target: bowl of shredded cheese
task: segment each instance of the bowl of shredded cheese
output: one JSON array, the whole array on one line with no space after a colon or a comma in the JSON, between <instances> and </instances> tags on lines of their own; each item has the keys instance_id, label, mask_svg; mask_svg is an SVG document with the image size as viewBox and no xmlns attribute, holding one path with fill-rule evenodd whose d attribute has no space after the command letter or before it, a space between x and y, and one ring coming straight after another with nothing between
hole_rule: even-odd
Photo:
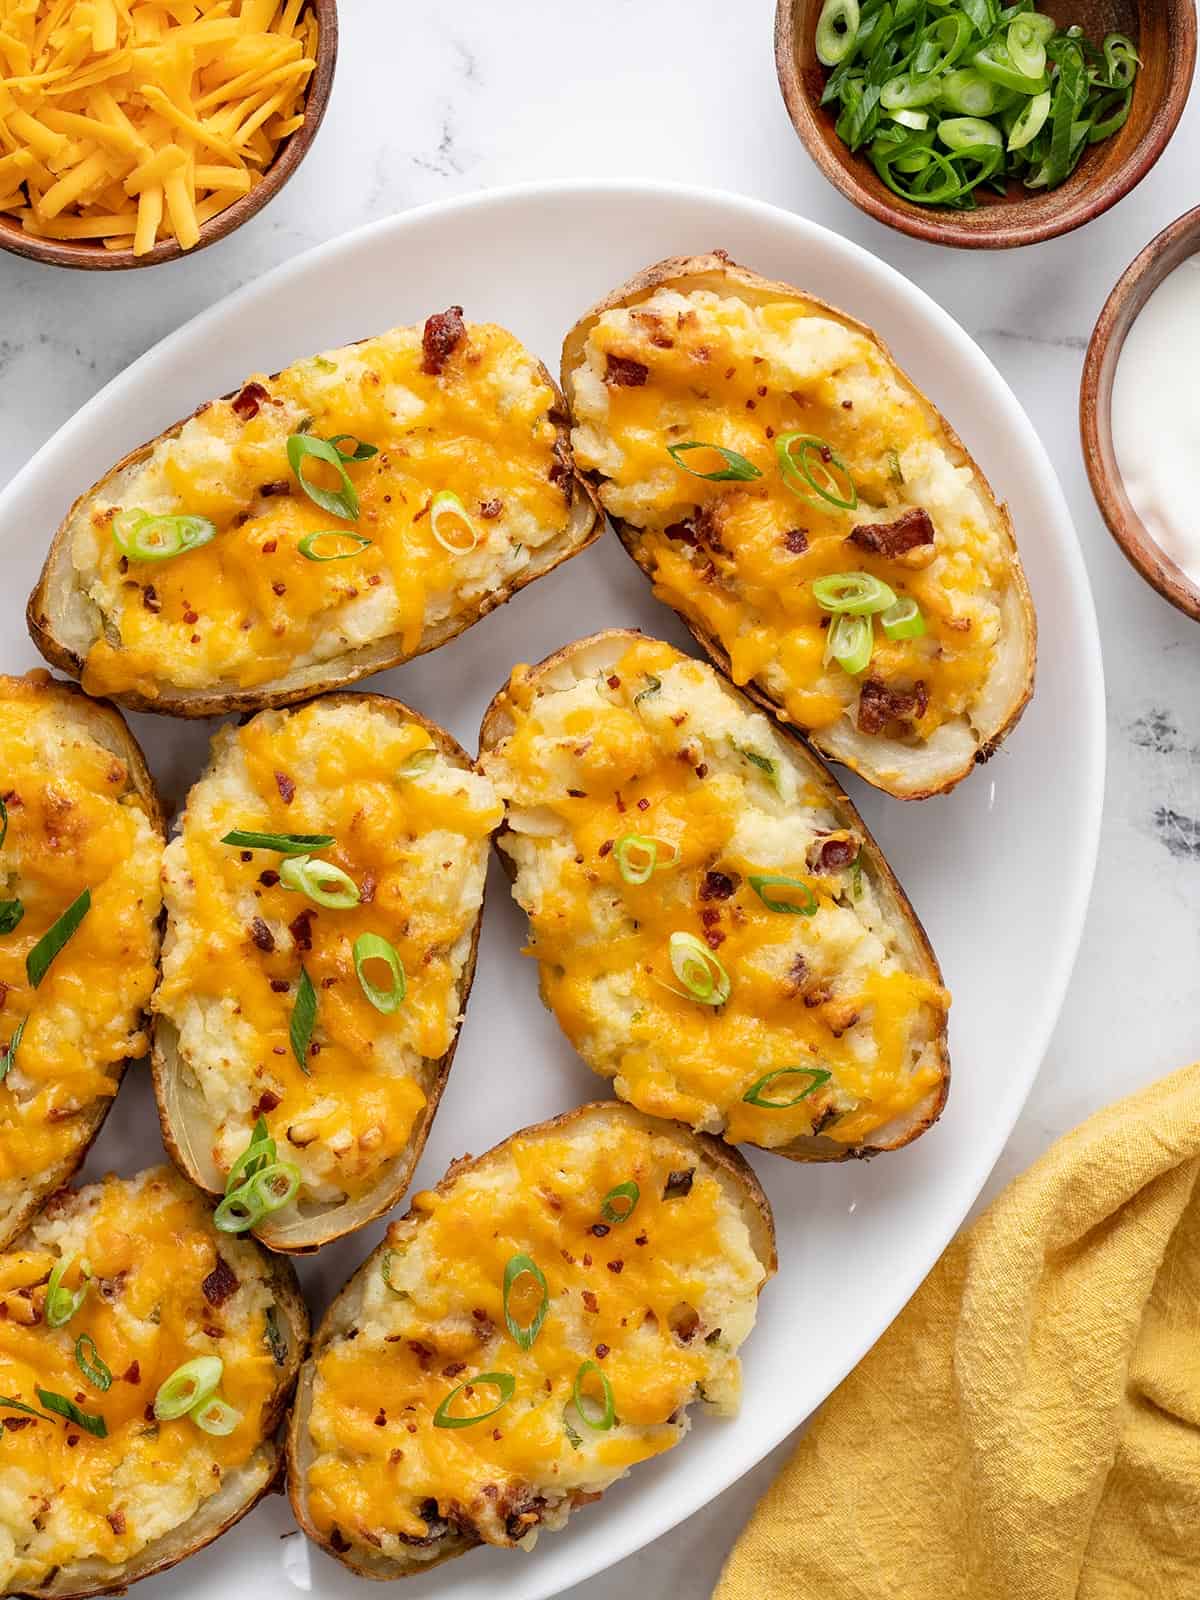
<instances>
[{"instance_id":1,"label":"bowl of shredded cheese","mask_svg":"<svg viewBox=\"0 0 1200 1600\"><path fill-rule=\"evenodd\" d=\"M0 0L0 247L57 266L104 270L146 266L177 258L225 237L261 209L290 179L314 138L328 102L337 54L337 0Z\"/></svg>"}]
</instances>

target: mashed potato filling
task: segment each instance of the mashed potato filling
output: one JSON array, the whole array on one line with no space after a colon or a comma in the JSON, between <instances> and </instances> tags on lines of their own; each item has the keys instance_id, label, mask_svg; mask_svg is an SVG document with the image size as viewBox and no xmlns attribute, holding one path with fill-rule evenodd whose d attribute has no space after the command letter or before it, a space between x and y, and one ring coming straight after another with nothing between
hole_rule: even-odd
<instances>
[{"instance_id":1,"label":"mashed potato filling","mask_svg":"<svg viewBox=\"0 0 1200 1600\"><path fill-rule=\"evenodd\" d=\"M489 838L502 813L489 782L438 752L424 726L357 699L314 702L292 712L264 712L240 729L226 727L216 735L212 765L190 793L180 836L167 848L164 871L168 924L155 1011L177 1029L182 1064L202 1096L216 1167L226 1173L247 1144L257 1116L265 1116L281 1158L295 1163L303 1177L297 1204L361 1195L405 1148L461 1017L460 987L482 901ZM360 896L348 909L331 909L286 886L279 875L288 858L268 849L244 850L221 842L234 830L334 837L311 855L347 873ZM354 944L364 934L380 935L394 948L406 976L405 1000L386 1015L372 1004L355 970ZM316 1019L301 1062L290 1029L304 972L316 995Z\"/></svg>"},{"instance_id":2,"label":"mashed potato filling","mask_svg":"<svg viewBox=\"0 0 1200 1600\"><path fill-rule=\"evenodd\" d=\"M233 398L202 406L174 437L164 438L75 524L73 559L82 587L101 615L102 631L86 660L83 685L97 695L134 690L152 698L161 682L183 689L225 684L246 689L389 636L400 635L405 653L415 652L425 629L475 609L488 594L517 580L538 548L562 535L569 522L571 478L556 456L555 392L537 361L505 329L469 324L437 372L428 371L421 326L404 328L294 364L272 379L258 374ZM345 466L360 503L356 520L334 515L306 496L289 464L286 440L301 431L322 439L349 435L378 453ZM115 513L136 508L154 514L201 516L216 524L216 538L166 560L127 560L112 533ZM440 544L429 512L434 494L456 493L472 525L475 543L460 525ZM355 535L355 542L318 540L318 553L350 551L343 559L307 559L301 541L329 530ZM330 466L309 459L303 471L319 489L340 486Z\"/></svg>"},{"instance_id":3,"label":"mashed potato filling","mask_svg":"<svg viewBox=\"0 0 1200 1600\"><path fill-rule=\"evenodd\" d=\"M156 978L162 844L126 763L64 714L60 696L46 691L47 676L0 679L0 791L7 813L7 832L0 847L0 899L8 908L0 941L0 1060L22 1031L0 1085L0 1238L5 1216L19 1205L29 1181L48 1172L76 1152L90 1133L81 1115L115 1093L119 1067L148 1048L142 1021ZM30 952L86 888L91 893L91 908L35 990L25 967Z\"/></svg>"},{"instance_id":4,"label":"mashed potato filling","mask_svg":"<svg viewBox=\"0 0 1200 1600\"><path fill-rule=\"evenodd\" d=\"M518 1135L502 1152L414 1199L414 1217L393 1225L382 1267L369 1268L359 1308L318 1356L309 1431L315 1455L308 1477L308 1511L318 1531L393 1556L429 1559L446 1532L501 1545L520 1543L540 1525L557 1526L573 1504L604 1489L632 1466L677 1444L689 1426L686 1408L697 1397L722 1414L736 1411L740 1395L738 1348L753 1326L758 1291L766 1277L736 1200L680 1137L633 1122L626 1115ZM516 1255L533 1262L545 1279L545 1317L529 1348L523 1348L506 1325L504 1281ZM532 1325L541 1301L540 1289L529 1274L513 1283L507 1307L521 1330ZM462 1426L437 1426L436 1416L468 1417L495 1407L500 1390L469 1381L485 1371L512 1380L511 1398L485 1419ZM593 1365L581 1380L586 1418L574 1406L574 1383L587 1362ZM610 1387L613 1418L604 1428L605 1396L601 1375Z\"/></svg>"},{"instance_id":5,"label":"mashed potato filling","mask_svg":"<svg viewBox=\"0 0 1200 1600\"><path fill-rule=\"evenodd\" d=\"M634 1106L739 1141L775 1148L814 1131L853 1145L920 1103L942 1080L938 1041L950 997L911 965L876 898L871 871L859 861L860 841L841 827L825 796L803 778L767 718L724 689L712 669L657 641L634 642L614 669L540 692L519 667L507 693L514 729L481 763L509 807L501 845L516 867L514 894L531 919L530 953L539 961L542 996L581 1055ZM690 992L670 954L681 934L729 985L724 1004L705 1003ZM639 852L628 855L630 835L655 841L655 869L638 882Z\"/></svg>"},{"instance_id":6,"label":"mashed potato filling","mask_svg":"<svg viewBox=\"0 0 1200 1600\"><path fill-rule=\"evenodd\" d=\"M600 475L599 495L608 512L641 532L657 595L722 646L737 684L757 681L798 726L816 731L856 716L860 732L925 741L948 720L970 719L992 671L1001 630L1001 599L1012 578L1004 525L933 412L867 336L794 301L754 306L739 298L661 288L635 308L606 310L588 335L584 362L573 375L574 447L578 468ZM876 622L874 652L865 674L853 676L825 657L829 617L813 598L812 580L843 572L868 572L919 605L926 627L921 637L889 640ZM779 468L775 441L793 432L827 445L854 483L858 506L845 510L810 492L795 493ZM931 540L896 556L869 549L870 532L920 508L931 522ZM710 481L684 469L712 473L725 465L715 452L686 452L676 464L667 447L693 441L719 445L744 457L761 474L749 481ZM876 686L860 704L860 690L866 681Z\"/></svg>"},{"instance_id":7,"label":"mashed potato filling","mask_svg":"<svg viewBox=\"0 0 1200 1600\"><path fill-rule=\"evenodd\" d=\"M275 1302L256 1246L214 1232L206 1204L177 1174L161 1167L128 1179L113 1178L53 1201L0 1264L0 1592L36 1590L60 1566L88 1559L119 1565L185 1522L237 1469L246 1466L262 1439L264 1414L279 1382L267 1316ZM159 1387L184 1361L215 1354L224 1362L219 1393L241 1416L225 1438L204 1433L188 1417L158 1423L151 1410ZM65 1327L48 1328L43 1313L48 1276L58 1263L74 1259L63 1283L78 1287L80 1262L86 1260L94 1277L82 1304ZM37 1389L71 1399L87 1417L103 1419L104 1437L49 1412ZM113 1378L103 1391L81 1371L75 1345L84 1334ZM219 1296L210 1277L223 1259ZM16 1399L38 1415L11 1405Z\"/></svg>"}]
</instances>

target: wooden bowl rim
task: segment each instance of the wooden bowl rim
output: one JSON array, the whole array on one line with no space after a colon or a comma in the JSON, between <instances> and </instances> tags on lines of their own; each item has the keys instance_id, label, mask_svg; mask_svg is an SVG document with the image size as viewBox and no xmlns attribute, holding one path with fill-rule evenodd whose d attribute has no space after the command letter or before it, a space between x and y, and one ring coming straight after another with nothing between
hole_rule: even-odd
<instances>
[{"instance_id":1,"label":"wooden bowl rim","mask_svg":"<svg viewBox=\"0 0 1200 1600\"><path fill-rule=\"evenodd\" d=\"M328 108L338 51L338 23L337 0L310 0L319 26L317 61L305 99L305 121L301 127L284 141L259 185L202 225L197 243L185 252L174 239L162 241L142 257L135 256L131 248L110 251L91 243L43 239L25 233L19 224L0 214L0 248L43 264L78 270L109 271L148 267L188 258L229 235L263 209L286 185L309 150Z\"/></svg>"},{"instance_id":2,"label":"wooden bowl rim","mask_svg":"<svg viewBox=\"0 0 1200 1600\"><path fill-rule=\"evenodd\" d=\"M1172 77L1164 114L1153 123L1110 183L1097 190L1086 186L1076 196L1068 197L1055 215L1040 222L1019 222L1022 201L986 209L996 211L997 223L964 225L949 211L923 211L916 206L884 199L861 181L856 172L835 159L829 148L830 135L821 127L799 82L794 25L796 0L777 0L775 27L776 74L792 126L822 174L852 202L873 218L903 233L926 242L967 249L1017 248L1066 234L1107 211L1135 187L1158 160L1175 131L1190 93L1197 54L1196 4L1188 0L1177 7L1178 35L1172 42Z\"/></svg>"},{"instance_id":3,"label":"wooden bowl rim","mask_svg":"<svg viewBox=\"0 0 1200 1600\"><path fill-rule=\"evenodd\" d=\"M1177 266L1200 250L1200 209L1199 205L1172 222L1149 241L1118 279L1101 310L1089 342L1080 383L1079 408L1081 442L1085 466L1096 503L1118 547L1139 573L1164 599L1195 621L1200 622L1200 586L1185 575L1151 535L1129 501L1115 458L1111 424L1112 382L1128 332L1154 291Z\"/></svg>"}]
</instances>

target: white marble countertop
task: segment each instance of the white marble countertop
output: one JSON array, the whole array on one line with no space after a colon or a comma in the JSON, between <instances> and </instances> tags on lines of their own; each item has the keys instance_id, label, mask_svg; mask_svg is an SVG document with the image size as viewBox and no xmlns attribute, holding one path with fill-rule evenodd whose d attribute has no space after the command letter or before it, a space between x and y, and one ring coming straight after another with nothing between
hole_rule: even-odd
<instances>
[{"instance_id":1,"label":"white marble countertop","mask_svg":"<svg viewBox=\"0 0 1200 1600\"><path fill-rule=\"evenodd\" d=\"M1200 1055L1200 631L1157 597L1123 561L1098 515L1082 468L1076 418L1078 380L1088 335L1107 292L1140 246L1193 202L1200 145L1200 104L1194 100L1163 159L1130 197L1079 233L1016 253L956 252L914 242L864 217L822 179L793 134L776 87L771 40L774 0L605 0L502 0L342 0L342 52L330 112L314 149L290 186L267 211L224 243L176 266L115 276L60 273L0 255L0 486L93 391L183 320L266 269L358 224L425 201L511 182L555 177L666 178L742 192L801 212L876 252L938 299L979 341L1023 401L1057 466L1082 542L1099 612L1108 687L1110 754L1100 865L1079 961L1055 1038L1030 1101L985 1191L985 1200L1059 1135L1100 1105ZM572 1592L573 1600L613 1600L634 1592L699 1600L708 1595L728 1547L790 1446L785 1445L744 1480L658 1543ZM1054 861L1045 862L1046 893L1054 894Z\"/></svg>"}]
</instances>

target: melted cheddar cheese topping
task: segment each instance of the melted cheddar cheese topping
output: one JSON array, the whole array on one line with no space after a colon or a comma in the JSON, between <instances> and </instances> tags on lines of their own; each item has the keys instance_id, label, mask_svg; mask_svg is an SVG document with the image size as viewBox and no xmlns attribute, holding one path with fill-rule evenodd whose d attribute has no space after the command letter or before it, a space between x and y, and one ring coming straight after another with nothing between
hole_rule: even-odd
<instances>
[{"instance_id":1,"label":"melted cheddar cheese topping","mask_svg":"<svg viewBox=\"0 0 1200 1600\"><path fill-rule=\"evenodd\" d=\"M488 782L438 752L427 772L405 778L404 765L432 742L421 724L353 699L261 714L240 729L225 728L216 736L212 766L190 794L181 834L167 849L164 874L168 920L161 984L153 1008L177 1028L182 1062L202 1094L212 1131L212 1159L224 1173L246 1146L256 1117L264 1114L281 1156L299 1166L303 1181L297 1204L359 1196L403 1152L460 1021L461 982L481 907L489 838L502 813ZM312 853L348 873L361 897L350 909L328 909L280 883L281 856L267 850L244 851L220 842L232 830L334 836L335 844ZM407 997L390 1015L369 1002L354 968L353 943L366 932L381 935L397 952L407 978ZM318 996L316 1022L302 1066L293 1052L289 1028L303 969Z\"/></svg>"},{"instance_id":2,"label":"melted cheddar cheese topping","mask_svg":"<svg viewBox=\"0 0 1200 1600\"><path fill-rule=\"evenodd\" d=\"M766 718L722 686L713 670L656 641L632 643L616 667L538 692L519 667L507 693L514 731L481 761L508 806L508 828L499 841L516 868L514 894L530 917L530 952L539 962L543 998L580 1054L637 1108L739 1141L775 1148L814 1131L853 1145L922 1102L939 1085L943 1071L938 1043L950 997L927 973L914 968L876 898L870 867L857 863L862 841L841 826L825 795L805 779ZM693 998L670 963L670 940L678 932L700 941L731 981L728 1000L718 1007ZM812 916L770 910L749 880L779 874L804 884L819 906ZM659 865L644 883L624 881L619 842L629 834L657 839ZM765 1097L784 1102L826 1075L791 1107L768 1108L745 1100L768 1073L806 1067L810 1075L777 1080ZM767 887L768 898L801 896Z\"/></svg>"},{"instance_id":3,"label":"melted cheddar cheese topping","mask_svg":"<svg viewBox=\"0 0 1200 1600\"><path fill-rule=\"evenodd\" d=\"M86 1559L119 1565L182 1524L237 1470L245 1467L261 1442L279 1380L266 1315L275 1302L259 1251L251 1243L215 1234L206 1204L178 1175L162 1167L125 1180L109 1176L102 1183L59 1197L0 1261L0 1525L0 1590L7 1593L37 1589L58 1567ZM185 1360L217 1354L224 1364L219 1393L242 1417L226 1438L205 1434L188 1418L158 1423L152 1412L157 1389ZM66 1327L48 1328L43 1317L48 1276L63 1258L75 1259L62 1282L79 1287L79 1263L86 1259L92 1274L90 1290ZM47 1412L38 1388L71 1399L85 1415L103 1418L105 1438ZM103 1393L80 1369L74 1351L81 1335L90 1336L113 1381ZM42 1414L35 1417L4 1402L18 1400ZM210 1276L223 1258L220 1288Z\"/></svg>"},{"instance_id":4,"label":"melted cheddar cheese topping","mask_svg":"<svg viewBox=\"0 0 1200 1600\"><path fill-rule=\"evenodd\" d=\"M100 614L102 632L87 657L83 682L94 693L155 695L158 686L251 688L295 670L393 637L406 656L417 652L431 629L447 633L502 589L520 583L536 551L565 532L570 516L571 476L559 461L554 390L536 360L505 329L469 324L436 373L427 372L421 327L406 327L293 365L273 379L258 374L235 398L208 404L76 515L72 553L81 586ZM377 448L376 456L346 465L360 503L358 520L339 518L305 495L287 462L287 437L302 431L324 439L346 435ZM167 560L127 560L111 532L115 512L136 507L150 513L200 515L216 524L215 539ZM466 553L448 551L433 535L430 505L441 490L458 494L478 542ZM306 537L330 529L371 541L344 559L310 560L298 548ZM308 458L304 475L319 488L339 488L330 466ZM459 525L447 542L466 546L469 536ZM320 540L318 553L347 548Z\"/></svg>"},{"instance_id":5,"label":"melted cheddar cheese topping","mask_svg":"<svg viewBox=\"0 0 1200 1600\"><path fill-rule=\"evenodd\" d=\"M1011 580L1009 550L1000 516L933 411L870 339L803 304L782 301L757 307L710 292L661 289L637 308L605 311L587 337L584 362L573 375L574 447L578 467L600 475L600 497L608 512L640 531L640 556L651 564L655 593L726 651L735 683L758 682L796 725L817 731L857 713L861 682L824 657L829 619L812 594L812 580L843 572L868 572L919 604L928 630L919 638L889 641L878 624L867 678L899 697L904 719L859 729L924 741L947 720L970 718L993 666L1000 632L1000 596ZM841 510L811 493L794 493L780 471L774 440L792 431L823 441L846 467L857 490L857 509ZM676 465L667 446L695 440L737 452L761 472L753 481L707 481ZM895 560L848 539L855 528L889 524L917 507L932 521L933 540ZM681 458L702 473L723 469L716 452L694 452Z\"/></svg>"},{"instance_id":6,"label":"melted cheddar cheese topping","mask_svg":"<svg viewBox=\"0 0 1200 1600\"><path fill-rule=\"evenodd\" d=\"M308 1509L318 1531L390 1554L429 1560L447 1533L502 1545L522 1542L541 1525L559 1526L572 1505L595 1495L634 1465L677 1444L688 1427L687 1406L697 1397L722 1414L735 1412L740 1394L739 1346L753 1325L757 1294L766 1276L736 1202L677 1132L651 1128L617 1111L518 1136L492 1156L415 1199L413 1216L391 1226L385 1265L369 1263L360 1301L318 1355L309 1431L313 1459L307 1482ZM522 1350L506 1326L503 1285L507 1265L517 1253L532 1258L546 1279L546 1317L531 1347ZM513 1398L488 1419L454 1429L435 1426L433 1419L451 1391L484 1371L513 1378ZM593 1361L610 1383L616 1420L608 1430L591 1427L574 1410L573 1388L582 1363ZM614 1187L633 1181L640 1194L631 1216L611 1226L602 1219L602 1203ZM527 1277L515 1284L509 1308L520 1327L530 1325L540 1297ZM462 1389L448 1409L455 1418L494 1407L495 1389ZM603 1393L592 1375L582 1381L586 1409L602 1421Z\"/></svg>"},{"instance_id":7,"label":"melted cheddar cheese topping","mask_svg":"<svg viewBox=\"0 0 1200 1600\"><path fill-rule=\"evenodd\" d=\"M29 1184L72 1157L91 1134L84 1116L115 1093L122 1064L147 1050L143 1019L156 979L162 843L125 761L86 732L46 673L0 680L0 794L7 809L7 834L0 848L0 903L20 903L20 921L0 937L0 1055L5 1055L21 1027L20 1041L0 1084L0 1241ZM91 908L35 990L25 967L29 953L86 888L91 893Z\"/></svg>"}]
</instances>

